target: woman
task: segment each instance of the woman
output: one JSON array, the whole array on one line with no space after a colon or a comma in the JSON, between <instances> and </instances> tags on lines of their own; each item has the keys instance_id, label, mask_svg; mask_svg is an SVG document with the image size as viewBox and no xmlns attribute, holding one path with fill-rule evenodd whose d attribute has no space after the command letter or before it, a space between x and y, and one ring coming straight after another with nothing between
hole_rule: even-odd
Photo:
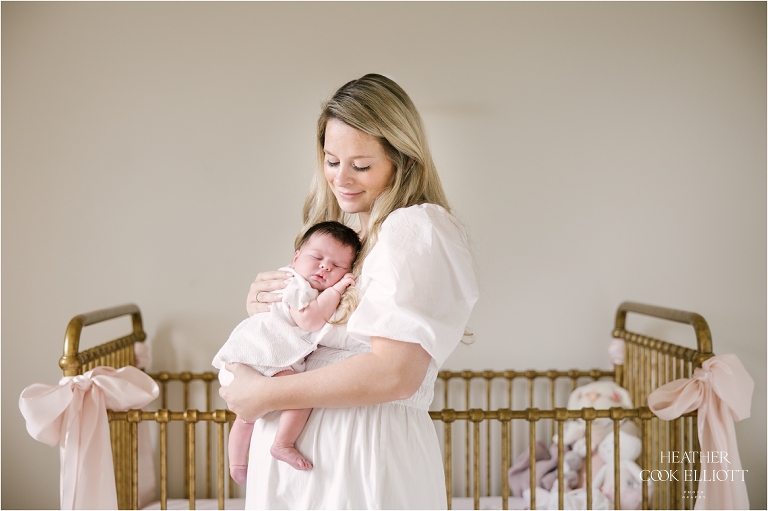
<instances>
[{"instance_id":1,"label":"woman","mask_svg":"<svg viewBox=\"0 0 768 511\"><path fill-rule=\"evenodd\" d=\"M471 257L462 228L452 216L430 154L420 116L406 93L393 80L371 73L340 88L325 105L318 122L318 152L320 165L304 207L305 229L319 221L332 220L358 224L363 246L353 271L358 276L356 290L346 293L333 322L320 331L322 346L308 358L306 373L280 378L266 378L247 367L235 364L226 366L235 374L234 383L220 391L230 409L245 419L263 417L254 428L249 459L246 508L418 509L447 507L442 459L433 423L427 415L437 371L461 339L477 294ZM315 465L308 471L298 471L268 455L279 417L279 409L315 409L295 447ZM261 274L252 285L246 302L249 314L265 311L279 297L269 292L285 286L286 273L275 271Z\"/></svg>"}]
</instances>

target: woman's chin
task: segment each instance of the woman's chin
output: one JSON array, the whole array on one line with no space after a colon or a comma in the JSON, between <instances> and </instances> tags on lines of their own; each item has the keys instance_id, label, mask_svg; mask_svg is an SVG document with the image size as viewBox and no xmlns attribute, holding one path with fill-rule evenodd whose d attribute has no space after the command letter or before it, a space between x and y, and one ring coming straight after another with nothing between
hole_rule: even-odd
<instances>
[{"instance_id":1,"label":"woman's chin","mask_svg":"<svg viewBox=\"0 0 768 511\"><path fill-rule=\"evenodd\" d=\"M362 200L358 200L341 197L337 195L336 197L338 205L342 211L348 214L356 214L365 211L365 205Z\"/></svg>"},{"instance_id":2,"label":"woman's chin","mask_svg":"<svg viewBox=\"0 0 768 511\"><path fill-rule=\"evenodd\" d=\"M341 210L345 213L350 214L354 214L359 212L359 208L355 204L348 201L342 200L337 200L339 206Z\"/></svg>"}]
</instances>

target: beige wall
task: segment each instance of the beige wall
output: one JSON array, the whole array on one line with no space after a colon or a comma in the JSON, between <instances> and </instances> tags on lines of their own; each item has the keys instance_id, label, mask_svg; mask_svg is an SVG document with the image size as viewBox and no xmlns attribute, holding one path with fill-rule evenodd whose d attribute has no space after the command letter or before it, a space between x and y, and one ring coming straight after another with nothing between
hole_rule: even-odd
<instances>
[{"instance_id":1,"label":"beige wall","mask_svg":"<svg viewBox=\"0 0 768 511\"><path fill-rule=\"evenodd\" d=\"M482 294L470 323L478 342L458 349L446 364L450 369L608 367L606 349L616 305L627 299L699 312L711 323L716 353L736 353L756 380L751 419L736 425L753 507L766 508L766 3L111 3L3 3L2 8L2 508L55 508L58 504L58 452L29 438L16 402L22 389L33 382L56 383L64 329L74 314L126 302L140 304L155 355L153 369L205 369L218 346L244 314L244 295L257 272L285 264L300 223L300 208L314 164L313 126L321 101L344 82L371 70L395 77L412 96L425 118L436 161L457 214L469 226ZM688 329L652 324L649 333L694 343Z\"/></svg>"}]
</instances>

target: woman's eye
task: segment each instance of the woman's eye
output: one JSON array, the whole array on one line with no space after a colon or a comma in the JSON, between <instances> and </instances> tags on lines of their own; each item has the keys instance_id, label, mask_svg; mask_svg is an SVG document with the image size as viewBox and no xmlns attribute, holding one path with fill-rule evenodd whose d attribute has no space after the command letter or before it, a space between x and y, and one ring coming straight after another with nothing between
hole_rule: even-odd
<instances>
[{"instance_id":1,"label":"woman's eye","mask_svg":"<svg viewBox=\"0 0 768 511\"><path fill-rule=\"evenodd\" d=\"M326 161L326 164L330 167L335 167L339 165L339 162Z\"/></svg>"},{"instance_id":2,"label":"woman's eye","mask_svg":"<svg viewBox=\"0 0 768 511\"><path fill-rule=\"evenodd\" d=\"M359 167L355 165L353 165L353 168L357 171L365 171L370 169L370 165L365 167Z\"/></svg>"}]
</instances>

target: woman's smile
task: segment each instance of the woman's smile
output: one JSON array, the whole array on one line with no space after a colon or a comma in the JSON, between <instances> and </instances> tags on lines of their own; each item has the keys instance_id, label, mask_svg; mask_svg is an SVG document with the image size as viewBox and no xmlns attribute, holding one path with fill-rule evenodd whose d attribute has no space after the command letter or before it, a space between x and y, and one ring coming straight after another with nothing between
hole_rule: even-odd
<instances>
[{"instance_id":1,"label":"woman's smile","mask_svg":"<svg viewBox=\"0 0 768 511\"><path fill-rule=\"evenodd\" d=\"M350 200L362 194L364 192L349 192L341 190L337 190L337 194L346 199Z\"/></svg>"}]
</instances>

